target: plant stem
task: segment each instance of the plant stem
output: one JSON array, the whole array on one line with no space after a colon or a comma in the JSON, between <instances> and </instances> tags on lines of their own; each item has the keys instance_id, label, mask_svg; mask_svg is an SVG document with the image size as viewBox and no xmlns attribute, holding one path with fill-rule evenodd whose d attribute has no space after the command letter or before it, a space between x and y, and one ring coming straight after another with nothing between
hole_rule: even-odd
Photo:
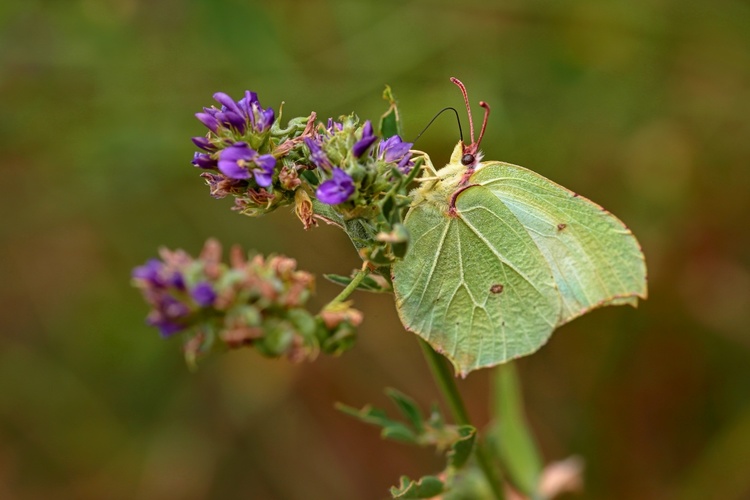
<instances>
[{"instance_id":1,"label":"plant stem","mask_svg":"<svg viewBox=\"0 0 750 500\"><path fill-rule=\"evenodd\" d=\"M327 304L326 308L340 303L347 299L351 294L358 286L362 281L369 273L369 269L365 264L358 272L353 278L351 282L345 287L343 291Z\"/></svg>"},{"instance_id":2,"label":"plant stem","mask_svg":"<svg viewBox=\"0 0 750 500\"><path fill-rule=\"evenodd\" d=\"M427 342L419 338L418 340L436 382L448 404L456 422L461 425L471 425L465 406L457 387L454 376L442 356L435 351ZM491 455L483 442L479 439L475 446L476 457L479 465L493 493L496 500L503 500L505 497L501 478L499 473L499 469L493 462Z\"/></svg>"}]
</instances>

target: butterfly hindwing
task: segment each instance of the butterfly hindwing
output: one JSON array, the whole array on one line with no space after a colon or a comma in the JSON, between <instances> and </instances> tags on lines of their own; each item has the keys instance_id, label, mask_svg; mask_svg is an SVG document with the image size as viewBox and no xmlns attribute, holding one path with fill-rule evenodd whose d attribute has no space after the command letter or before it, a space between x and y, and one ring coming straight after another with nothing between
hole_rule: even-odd
<instances>
[{"instance_id":1,"label":"butterfly hindwing","mask_svg":"<svg viewBox=\"0 0 750 500\"><path fill-rule=\"evenodd\" d=\"M630 230L616 217L591 201L525 168L503 162L489 162L471 177L471 181L488 189L506 206L523 226L543 255L555 278L563 306L557 327L597 307L624 304L636 305L638 297L646 298L646 273L645 262L640 246Z\"/></svg>"}]
</instances>

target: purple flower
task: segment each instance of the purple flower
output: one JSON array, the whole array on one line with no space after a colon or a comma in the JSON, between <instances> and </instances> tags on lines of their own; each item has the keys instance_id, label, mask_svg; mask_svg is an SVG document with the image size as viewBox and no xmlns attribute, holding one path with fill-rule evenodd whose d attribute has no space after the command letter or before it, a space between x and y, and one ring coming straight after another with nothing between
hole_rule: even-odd
<instances>
[{"instance_id":1,"label":"purple flower","mask_svg":"<svg viewBox=\"0 0 750 500\"><path fill-rule=\"evenodd\" d=\"M160 332L163 337L167 337L185 328L185 318L190 315L191 309L184 303L169 294L169 290L162 290L156 293L152 293L149 301L154 308L148 316L146 322L150 325L159 328Z\"/></svg>"},{"instance_id":2,"label":"purple flower","mask_svg":"<svg viewBox=\"0 0 750 500\"><path fill-rule=\"evenodd\" d=\"M232 179L249 179L252 173L257 184L262 187L267 187L271 185L276 159L271 155L258 155L258 153L243 142L238 142L221 151L219 155L218 168L223 174Z\"/></svg>"},{"instance_id":3,"label":"purple flower","mask_svg":"<svg viewBox=\"0 0 750 500\"><path fill-rule=\"evenodd\" d=\"M238 115L242 114L237 102L236 102L227 94L222 92L218 92L213 95L214 99L222 105L221 111L226 112L232 112ZM257 98L257 94L255 97Z\"/></svg>"},{"instance_id":4,"label":"purple flower","mask_svg":"<svg viewBox=\"0 0 750 500\"><path fill-rule=\"evenodd\" d=\"M326 130L331 134L343 130L343 123L334 121L332 118L328 118Z\"/></svg>"},{"instance_id":5,"label":"purple flower","mask_svg":"<svg viewBox=\"0 0 750 500\"><path fill-rule=\"evenodd\" d=\"M333 167L324 151L322 149L320 142L309 137L304 138L305 143L310 151L310 158L315 165L320 168L325 170L329 170Z\"/></svg>"},{"instance_id":6,"label":"purple flower","mask_svg":"<svg viewBox=\"0 0 750 500\"><path fill-rule=\"evenodd\" d=\"M146 323L150 326L154 326L158 328L162 337L168 337L184 329L186 327L178 323L174 322L167 318L162 317L158 314L147 316Z\"/></svg>"},{"instance_id":7,"label":"purple flower","mask_svg":"<svg viewBox=\"0 0 750 500\"><path fill-rule=\"evenodd\" d=\"M191 296L196 303L202 307L208 307L212 305L217 296L211 284L207 282L201 282L196 285L191 292Z\"/></svg>"},{"instance_id":8,"label":"purple flower","mask_svg":"<svg viewBox=\"0 0 750 500\"><path fill-rule=\"evenodd\" d=\"M354 182L350 176L340 168L336 167L333 170L333 177L321 183L316 192L317 200L330 205L334 205L342 203L348 200L353 194L355 190Z\"/></svg>"},{"instance_id":9,"label":"purple flower","mask_svg":"<svg viewBox=\"0 0 750 500\"><path fill-rule=\"evenodd\" d=\"M157 259L150 259L146 264L134 268L132 272L132 278L145 281L150 285L156 287L162 287L166 285L166 281L162 278L161 273L164 266L163 266L162 262Z\"/></svg>"},{"instance_id":10,"label":"purple flower","mask_svg":"<svg viewBox=\"0 0 750 500\"><path fill-rule=\"evenodd\" d=\"M256 92L245 91L245 97L240 100L237 104L243 116L249 120L255 132L262 133L271 127L275 119L275 114L272 108L268 108L264 109L260 104Z\"/></svg>"},{"instance_id":11,"label":"purple flower","mask_svg":"<svg viewBox=\"0 0 750 500\"><path fill-rule=\"evenodd\" d=\"M215 133L218 131L219 123L216 117L217 111L216 109L204 108L204 112L195 114L196 118L202 123L210 130Z\"/></svg>"},{"instance_id":12,"label":"purple flower","mask_svg":"<svg viewBox=\"0 0 750 500\"><path fill-rule=\"evenodd\" d=\"M169 287L184 290L185 286L184 278L181 272L170 268L157 259L150 259L145 265L139 266L133 269L132 274L133 279L142 281L146 287L157 289L164 289Z\"/></svg>"},{"instance_id":13,"label":"purple flower","mask_svg":"<svg viewBox=\"0 0 750 500\"><path fill-rule=\"evenodd\" d=\"M256 92L245 91L245 96L236 102L228 95L222 92L215 93L213 97L221 105L221 109L211 108L204 108L202 112L195 115L197 119L203 123L211 132L217 133L219 127L231 127L241 134L246 132L248 125L257 133L262 133L269 129L275 120L275 114L272 108L264 108L260 105Z\"/></svg>"},{"instance_id":14,"label":"purple flower","mask_svg":"<svg viewBox=\"0 0 750 500\"><path fill-rule=\"evenodd\" d=\"M196 152L192 161L190 162L195 166L204 169L212 169L217 167L217 162L214 158L213 160L210 155L206 153L200 153Z\"/></svg>"},{"instance_id":15,"label":"purple flower","mask_svg":"<svg viewBox=\"0 0 750 500\"><path fill-rule=\"evenodd\" d=\"M372 124L370 120L367 120L362 130L361 139L357 141L354 145L352 149L355 157L360 158L369 148L377 139L377 136L374 134Z\"/></svg>"},{"instance_id":16,"label":"purple flower","mask_svg":"<svg viewBox=\"0 0 750 500\"><path fill-rule=\"evenodd\" d=\"M192 142L199 148L209 152L215 151L216 147L212 144L210 142L206 137L200 136L191 138Z\"/></svg>"},{"instance_id":17,"label":"purple flower","mask_svg":"<svg viewBox=\"0 0 750 500\"><path fill-rule=\"evenodd\" d=\"M400 136L396 135L380 142L378 146L378 158L389 163L397 163L400 170L407 174L412 165L410 162L411 155L410 150L414 143L409 143L403 142Z\"/></svg>"}]
</instances>

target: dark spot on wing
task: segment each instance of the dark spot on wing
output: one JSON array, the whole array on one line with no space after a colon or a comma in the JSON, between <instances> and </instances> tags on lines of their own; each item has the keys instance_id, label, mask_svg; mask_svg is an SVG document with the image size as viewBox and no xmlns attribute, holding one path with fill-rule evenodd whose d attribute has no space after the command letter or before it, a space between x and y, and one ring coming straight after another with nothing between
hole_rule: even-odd
<instances>
[{"instance_id":1,"label":"dark spot on wing","mask_svg":"<svg viewBox=\"0 0 750 500\"><path fill-rule=\"evenodd\" d=\"M573 196L574 198L577 197L581 196L577 193L573 193L572 197Z\"/></svg>"},{"instance_id":2,"label":"dark spot on wing","mask_svg":"<svg viewBox=\"0 0 750 500\"><path fill-rule=\"evenodd\" d=\"M490 292L494 294L498 294L502 292L504 288L505 287L501 284L495 284L491 286L490 291Z\"/></svg>"},{"instance_id":3,"label":"dark spot on wing","mask_svg":"<svg viewBox=\"0 0 750 500\"><path fill-rule=\"evenodd\" d=\"M557 225L558 232L564 230L567 226L567 224L563 223L561 223Z\"/></svg>"}]
</instances>

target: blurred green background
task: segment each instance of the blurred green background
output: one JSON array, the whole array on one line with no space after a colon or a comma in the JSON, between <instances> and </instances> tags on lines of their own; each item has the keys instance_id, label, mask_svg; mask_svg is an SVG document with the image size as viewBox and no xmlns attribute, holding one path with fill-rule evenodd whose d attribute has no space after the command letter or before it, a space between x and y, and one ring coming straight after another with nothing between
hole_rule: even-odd
<instances>
[{"instance_id":1,"label":"blurred green background","mask_svg":"<svg viewBox=\"0 0 750 500\"><path fill-rule=\"evenodd\" d=\"M413 477L439 470L443 462L430 451L379 441L377 430L335 412L333 403L388 405L381 389L393 385L427 405L438 396L413 336L402 331L389 296L354 295L366 318L358 345L343 357L302 365L264 360L248 350L208 359L194 375L185 368L177 341L164 341L143 323L147 308L129 282L130 269L154 255L160 244L197 252L206 237L292 256L309 271L347 273L359 263L344 234L325 226L305 233L288 209L254 221L230 212L231 200L212 200L193 166L190 137L204 132L193 116L219 89L238 98L246 88L257 91L264 106L283 107L287 118L316 111L321 119L355 111L363 118L376 118L386 107L379 95L387 82L400 100L407 138L413 138L440 107L463 105L450 75L466 82L472 102L489 101L493 110L483 148L487 157L526 166L607 207L630 225L644 247L650 274L650 298L639 307L599 310L562 328L542 350L519 363L530 419L548 461L576 454L586 459L584 499L750 499L750 229L750 7L747 2L624 1L397 1L83 0L10 0L0 5L0 148L2 152L0 286L0 499L380 499L403 472ZM417 144L441 165L458 139L454 121L443 116ZM460 382L477 425L487 424L487 371ZM319 281L319 305L338 290Z\"/></svg>"}]
</instances>

